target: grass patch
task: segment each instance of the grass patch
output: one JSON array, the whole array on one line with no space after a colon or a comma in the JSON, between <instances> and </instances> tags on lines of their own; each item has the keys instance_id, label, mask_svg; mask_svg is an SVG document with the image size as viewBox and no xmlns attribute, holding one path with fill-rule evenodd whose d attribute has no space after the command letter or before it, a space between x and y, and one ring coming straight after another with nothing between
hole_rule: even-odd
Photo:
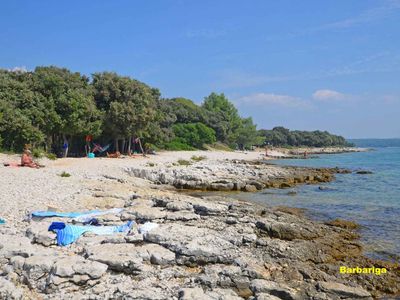
<instances>
[{"instance_id":1,"label":"grass patch","mask_svg":"<svg viewBox=\"0 0 400 300\"><path fill-rule=\"evenodd\" d=\"M203 147L207 150L211 150L210 151L214 150L227 151L232 151L234 150L227 145L222 143L217 142L217 143L210 145L206 145Z\"/></svg>"},{"instance_id":2,"label":"grass patch","mask_svg":"<svg viewBox=\"0 0 400 300\"><path fill-rule=\"evenodd\" d=\"M71 174L64 171L59 175L62 177L70 177L71 175Z\"/></svg>"},{"instance_id":3,"label":"grass patch","mask_svg":"<svg viewBox=\"0 0 400 300\"><path fill-rule=\"evenodd\" d=\"M35 158L40 158L44 157L44 153L43 150L35 148L35 149L32 150L32 156Z\"/></svg>"},{"instance_id":4,"label":"grass patch","mask_svg":"<svg viewBox=\"0 0 400 300\"><path fill-rule=\"evenodd\" d=\"M177 161L178 165L183 166L187 166L191 165L191 162L187 160L181 159L180 159Z\"/></svg>"},{"instance_id":5,"label":"grass patch","mask_svg":"<svg viewBox=\"0 0 400 300\"><path fill-rule=\"evenodd\" d=\"M191 160L198 162L204 160L208 158L205 156L195 156L195 155L191 157Z\"/></svg>"},{"instance_id":6,"label":"grass patch","mask_svg":"<svg viewBox=\"0 0 400 300\"><path fill-rule=\"evenodd\" d=\"M0 147L0 153L9 155L13 155L17 153L16 152L12 150L1 149Z\"/></svg>"},{"instance_id":7,"label":"grass patch","mask_svg":"<svg viewBox=\"0 0 400 300\"><path fill-rule=\"evenodd\" d=\"M52 153L46 153L46 157L50 160L56 160L57 158L56 154Z\"/></svg>"},{"instance_id":8,"label":"grass patch","mask_svg":"<svg viewBox=\"0 0 400 300\"><path fill-rule=\"evenodd\" d=\"M186 144L179 141L172 141L166 144L165 145L166 150L177 151L190 151L195 150L197 149L191 146Z\"/></svg>"},{"instance_id":9,"label":"grass patch","mask_svg":"<svg viewBox=\"0 0 400 300\"><path fill-rule=\"evenodd\" d=\"M156 164L151 162L150 161L147 165L150 167L154 167Z\"/></svg>"}]
</instances>

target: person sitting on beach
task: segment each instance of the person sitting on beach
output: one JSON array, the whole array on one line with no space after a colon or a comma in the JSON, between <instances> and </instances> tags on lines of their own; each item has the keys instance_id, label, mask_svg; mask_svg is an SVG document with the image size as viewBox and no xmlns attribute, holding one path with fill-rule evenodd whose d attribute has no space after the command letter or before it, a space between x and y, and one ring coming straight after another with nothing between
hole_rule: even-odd
<instances>
[{"instance_id":1,"label":"person sitting on beach","mask_svg":"<svg viewBox=\"0 0 400 300\"><path fill-rule=\"evenodd\" d=\"M39 168L40 166L36 163L33 161L32 157L31 152L29 149L25 149L21 157L21 166L33 168Z\"/></svg>"}]
</instances>

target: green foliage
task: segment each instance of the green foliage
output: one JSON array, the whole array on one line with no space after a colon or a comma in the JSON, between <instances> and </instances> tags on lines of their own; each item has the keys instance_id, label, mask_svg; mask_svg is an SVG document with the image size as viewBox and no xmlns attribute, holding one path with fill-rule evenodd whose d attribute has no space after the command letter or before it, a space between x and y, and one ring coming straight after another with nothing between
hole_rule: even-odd
<instances>
[{"instance_id":1,"label":"green foliage","mask_svg":"<svg viewBox=\"0 0 400 300\"><path fill-rule=\"evenodd\" d=\"M61 177L65 177L66 178L71 176L71 174L64 171L60 174Z\"/></svg>"},{"instance_id":2,"label":"green foliage","mask_svg":"<svg viewBox=\"0 0 400 300\"><path fill-rule=\"evenodd\" d=\"M134 79L110 72L94 73L91 79L79 73L53 66L37 67L33 72L17 72L0 70L0 145L4 151L21 151L25 144L31 144L34 149L43 149L43 153L56 153L60 155L62 151L62 145L66 142L74 155L85 155L85 135L92 135L95 141L103 145L115 141L115 147L111 151L127 152L134 137L140 137L145 150L152 149L185 150L210 149L210 145L215 149L229 150L227 145L233 148L249 149L254 145L261 145L266 142L276 145L294 146L303 145L321 146L326 145L346 145L343 138L319 131L312 132L290 131L282 127L277 127L272 130L262 130L257 132L256 127L251 118L241 118L236 108L224 94L211 93L204 101L202 105L198 105L189 99L183 98L162 99L158 90Z\"/></svg>"},{"instance_id":3,"label":"green foliage","mask_svg":"<svg viewBox=\"0 0 400 300\"><path fill-rule=\"evenodd\" d=\"M205 146L206 150L210 150L210 151L214 150L225 151L233 151L232 148L231 148L225 144L224 144L220 142L217 142L211 145L207 145Z\"/></svg>"},{"instance_id":4,"label":"green foliage","mask_svg":"<svg viewBox=\"0 0 400 300\"><path fill-rule=\"evenodd\" d=\"M181 142L177 140L174 140L165 144L165 148L166 150L177 151L192 151L197 149L193 147Z\"/></svg>"},{"instance_id":5,"label":"green foliage","mask_svg":"<svg viewBox=\"0 0 400 300\"><path fill-rule=\"evenodd\" d=\"M180 159L177 161L178 165L183 166L188 166L192 164L191 162L187 160Z\"/></svg>"},{"instance_id":6,"label":"green foliage","mask_svg":"<svg viewBox=\"0 0 400 300\"><path fill-rule=\"evenodd\" d=\"M191 123L189 124L177 124L173 125L172 129L176 137L174 141L191 146L197 148L203 148L204 144L211 144L216 142L215 131L212 129L201 123Z\"/></svg>"},{"instance_id":7,"label":"green foliage","mask_svg":"<svg viewBox=\"0 0 400 300\"><path fill-rule=\"evenodd\" d=\"M275 146L296 146L294 147L302 146L313 147L346 146L354 146L347 142L344 137L331 134L326 131L297 131L299 130L291 131L283 127L276 127L271 130L260 130L259 135L265 138L265 144L269 144Z\"/></svg>"},{"instance_id":8,"label":"green foliage","mask_svg":"<svg viewBox=\"0 0 400 300\"><path fill-rule=\"evenodd\" d=\"M44 157L44 153L42 149L40 149L36 148L32 150L32 156L35 158L40 158Z\"/></svg>"},{"instance_id":9,"label":"green foliage","mask_svg":"<svg viewBox=\"0 0 400 300\"><path fill-rule=\"evenodd\" d=\"M45 156L50 160L56 160L57 158L57 156L53 153L46 153Z\"/></svg>"},{"instance_id":10,"label":"green foliage","mask_svg":"<svg viewBox=\"0 0 400 300\"><path fill-rule=\"evenodd\" d=\"M195 155L191 157L191 160L196 161L196 162L201 161L207 159L205 156L195 156Z\"/></svg>"},{"instance_id":11,"label":"green foliage","mask_svg":"<svg viewBox=\"0 0 400 300\"><path fill-rule=\"evenodd\" d=\"M243 118L241 124L236 133L237 136L236 141L237 144L240 149L250 149L254 145L259 145L263 143L264 140L265 139L259 136L257 131L256 126L253 122L252 118Z\"/></svg>"},{"instance_id":12,"label":"green foliage","mask_svg":"<svg viewBox=\"0 0 400 300\"><path fill-rule=\"evenodd\" d=\"M238 136L238 130L241 126L241 119L235 106L226 98L224 94L211 93L208 97L206 97L202 105L202 106L208 113L208 120L205 121L207 125L215 130L217 139L218 140L227 144L232 144L237 142L236 140Z\"/></svg>"},{"instance_id":13,"label":"green foliage","mask_svg":"<svg viewBox=\"0 0 400 300\"><path fill-rule=\"evenodd\" d=\"M105 114L104 131L108 133L114 138L129 137L135 134L140 136L156 118L156 102L159 98L159 94L157 90L153 89L138 81L127 77L123 77L113 73L103 72L105 73L97 73L93 75L93 86L95 90L95 94L94 98L98 108L102 110Z\"/></svg>"},{"instance_id":14,"label":"green foliage","mask_svg":"<svg viewBox=\"0 0 400 300\"><path fill-rule=\"evenodd\" d=\"M23 149L24 144L30 143L34 146L45 146L50 149L52 140L67 136L71 137L80 136L87 134L98 135L100 131L101 119L93 98L93 91L86 77L82 76L78 73L72 73L68 70L50 66L52 67L37 67L34 72L15 72L0 70L0 112L3 116L0 120L0 134L4 140L3 148L19 151Z\"/></svg>"}]
</instances>

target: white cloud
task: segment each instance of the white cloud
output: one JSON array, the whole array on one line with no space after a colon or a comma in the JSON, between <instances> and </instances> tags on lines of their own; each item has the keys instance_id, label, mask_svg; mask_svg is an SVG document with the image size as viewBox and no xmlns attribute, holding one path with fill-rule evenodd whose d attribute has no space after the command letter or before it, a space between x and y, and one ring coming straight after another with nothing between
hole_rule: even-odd
<instances>
[{"instance_id":1,"label":"white cloud","mask_svg":"<svg viewBox=\"0 0 400 300\"><path fill-rule=\"evenodd\" d=\"M332 101L345 100L349 96L344 94L333 90L325 89L319 89L321 90L317 90L312 94L313 99L321 101Z\"/></svg>"},{"instance_id":2,"label":"white cloud","mask_svg":"<svg viewBox=\"0 0 400 300\"><path fill-rule=\"evenodd\" d=\"M24 66L22 66L20 67L17 66L11 69L9 69L9 71L19 73L24 73L28 72L27 68Z\"/></svg>"},{"instance_id":3,"label":"white cloud","mask_svg":"<svg viewBox=\"0 0 400 300\"><path fill-rule=\"evenodd\" d=\"M287 95L282 95L270 93L256 93L245 96L241 97L236 100L237 103L245 104L258 105L276 105L290 107L305 107L309 104L300 98Z\"/></svg>"},{"instance_id":4,"label":"white cloud","mask_svg":"<svg viewBox=\"0 0 400 300\"><path fill-rule=\"evenodd\" d=\"M328 24L320 27L320 29L328 29L347 28L361 24L373 22L378 20L383 19L391 15L396 11L400 9L400 1L396 0L387 0L382 2L384 3L379 6L371 8L362 12L358 15L353 17Z\"/></svg>"}]
</instances>

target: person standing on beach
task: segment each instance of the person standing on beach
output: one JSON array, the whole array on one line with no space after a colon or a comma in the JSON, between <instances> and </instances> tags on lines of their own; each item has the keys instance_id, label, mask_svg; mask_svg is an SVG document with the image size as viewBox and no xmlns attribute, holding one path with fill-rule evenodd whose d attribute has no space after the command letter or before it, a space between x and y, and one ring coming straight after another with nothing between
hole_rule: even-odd
<instances>
[{"instance_id":1,"label":"person standing on beach","mask_svg":"<svg viewBox=\"0 0 400 300\"><path fill-rule=\"evenodd\" d=\"M90 152L91 154L91 148L90 143L91 143L93 138L92 137L91 135L86 135L85 140L86 144L85 145L85 151L87 156Z\"/></svg>"}]
</instances>

